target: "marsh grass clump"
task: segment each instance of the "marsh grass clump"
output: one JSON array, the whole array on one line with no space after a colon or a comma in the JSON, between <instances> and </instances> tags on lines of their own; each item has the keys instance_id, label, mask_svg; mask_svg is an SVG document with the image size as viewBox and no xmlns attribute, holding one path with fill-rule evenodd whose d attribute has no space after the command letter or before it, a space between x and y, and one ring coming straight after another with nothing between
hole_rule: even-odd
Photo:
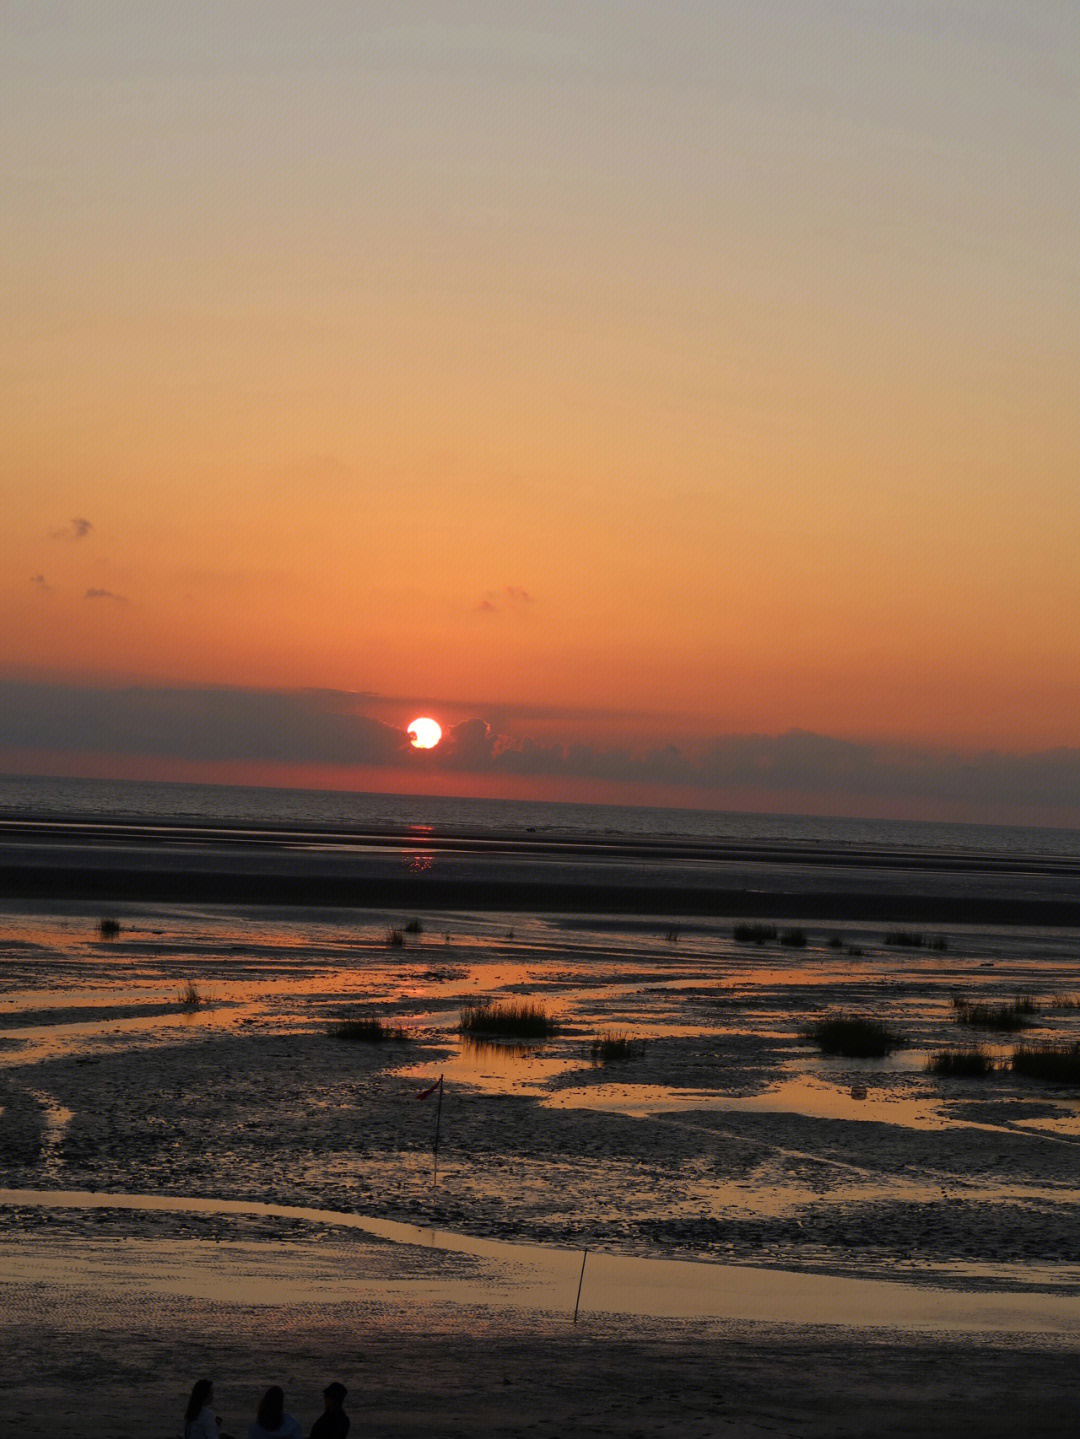
<instances>
[{"instance_id":1,"label":"marsh grass clump","mask_svg":"<svg viewBox=\"0 0 1080 1439\"><path fill-rule=\"evenodd\" d=\"M360 1019L344 1021L330 1030L332 1037L348 1042L367 1043L400 1042L406 1041L411 1037L403 1027L386 1025L376 1017L368 1017Z\"/></svg>"},{"instance_id":2,"label":"marsh grass clump","mask_svg":"<svg viewBox=\"0 0 1080 1439\"><path fill-rule=\"evenodd\" d=\"M824 1053L850 1058L881 1058L904 1046L905 1040L885 1023L870 1017L848 1016L841 1013L820 1019L811 1027L810 1036Z\"/></svg>"},{"instance_id":3,"label":"marsh grass clump","mask_svg":"<svg viewBox=\"0 0 1080 1439\"><path fill-rule=\"evenodd\" d=\"M1017 994L1011 1002L997 1004L968 1002L959 996L954 996L953 1003L956 1013L956 1023L1006 1032L1016 1031L1026 1026L1029 1016L1037 1012L1038 1006L1032 995Z\"/></svg>"},{"instance_id":4,"label":"marsh grass clump","mask_svg":"<svg viewBox=\"0 0 1080 1439\"><path fill-rule=\"evenodd\" d=\"M1053 1083L1066 1084L1080 1084L1080 1041L1069 1044L1053 1043L1021 1045L1013 1049L1010 1064L1013 1073L1026 1077Z\"/></svg>"},{"instance_id":5,"label":"marsh grass clump","mask_svg":"<svg viewBox=\"0 0 1080 1439\"><path fill-rule=\"evenodd\" d=\"M590 1046L590 1055L593 1061L601 1062L634 1058L638 1052L638 1047L627 1032L610 1030L598 1033L592 1040Z\"/></svg>"},{"instance_id":6,"label":"marsh grass clump","mask_svg":"<svg viewBox=\"0 0 1080 1439\"><path fill-rule=\"evenodd\" d=\"M781 932L779 936L779 942L782 946L794 948L807 947L807 934L802 928L790 928Z\"/></svg>"},{"instance_id":7,"label":"marsh grass clump","mask_svg":"<svg viewBox=\"0 0 1080 1439\"><path fill-rule=\"evenodd\" d=\"M98 931L101 938L106 939L114 938L120 934L121 926L117 919L109 917L102 917L98 923Z\"/></svg>"},{"instance_id":8,"label":"marsh grass clump","mask_svg":"<svg viewBox=\"0 0 1080 1439\"><path fill-rule=\"evenodd\" d=\"M680 926L675 925L668 928L665 935L666 942L674 944L678 942L681 932Z\"/></svg>"},{"instance_id":9,"label":"marsh grass clump","mask_svg":"<svg viewBox=\"0 0 1080 1439\"><path fill-rule=\"evenodd\" d=\"M918 932L902 930L888 932L884 937L884 943L888 946L896 947L921 948L924 942L922 935Z\"/></svg>"},{"instance_id":10,"label":"marsh grass clump","mask_svg":"<svg viewBox=\"0 0 1080 1439\"><path fill-rule=\"evenodd\" d=\"M732 932L733 938L737 943L752 943L760 946L768 942L776 940L778 933L776 926L758 923L751 923L743 922L735 925Z\"/></svg>"},{"instance_id":11,"label":"marsh grass clump","mask_svg":"<svg viewBox=\"0 0 1080 1439\"><path fill-rule=\"evenodd\" d=\"M1050 1006L1054 1008L1069 1010L1073 1010L1080 1009L1080 996L1066 993L1059 993L1052 996L1050 1000Z\"/></svg>"},{"instance_id":12,"label":"marsh grass clump","mask_svg":"<svg viewBox=\"0 0 1080 1439\"><path fill-rule=\"evenodd\" d=\"M500 1001L491 1003L467 1004L461 1011L459 1029L461 1033L472 1036L501 1035L525 1038L544 1038L556 1033L557 1025L541 1005L527 1001Z\"/></svg>"},{"instance_id":13,"label":"marsh grass clump","mask_svg":"<svg viewBox=\"0 0 1080 1439\"><path fill-rule=\"evenodd\" d=\"M980 1044L957 1049L938 1051L927 1058L926 1071L941 1078L983 1078L995 1072L996 1068L992 1053Z\"/></svg>"},{"instance_id":14,"label":"marsh grass clump","mask_svg":"<svg viewBox=\"0 0 1080 1439\"><path fill-rule=\"evenodd\" d=\"M828 948L839 950L843 948L844 944L842 936L838 934L832 934L826 942Z\"/></svg>"},{"instance_id":15,"label":"marsh grass clump","mask_svg":"<svg viewBox=\"0 0 1080 1439\"><path fill-rule=\"evenodd\" d=\"M180 991L179 1004L181 1008L192 1010L199 1008L203 1001L203 997L194 981L189 979L184 988Z\"/></svg>"},{"instance_id":16,"label":"marsh grass clump","mask_svg":"<svg viewBox=\"0 0 1080 1439\"><path fill-rule=\"evenodd\" d=\"M411 918L404 926L403 932L410 935L423 933L423 927L421 921L416 918Z\"/></svg>"},{"instance_id":17,"label":"marsh grass clump","mask_svg":"<svg viewBox=\"0 0 1080 1439\"><path fill-rule=\"evenodd\" d=\"M385 943L387 947L394 948L399 948L404 946L405 942L405 935L403 930L395 928L388 928L385 933Z\"/></svg>"},{"instance_id":18,"label":"marsh grass clump","mask_svg":"<svg viewBox=\"0 0 1080 1439\"><path fill-rule=\"evenodd\" d=\"M945 936L939 935L933 939L931 946L932 950L939 953L943 953L948 952L949 946L948 940Z\"/></svg>"}]
</instances>

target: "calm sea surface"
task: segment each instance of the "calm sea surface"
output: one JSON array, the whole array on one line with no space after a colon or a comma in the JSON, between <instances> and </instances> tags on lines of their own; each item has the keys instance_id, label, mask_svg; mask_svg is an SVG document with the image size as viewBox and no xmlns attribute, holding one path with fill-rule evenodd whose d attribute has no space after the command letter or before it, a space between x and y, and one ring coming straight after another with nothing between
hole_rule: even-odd
<instances>
[{"instance_id":1,"label":"calm sea surface","mask_svg":"<svg viewBox=\"0 0 1080 1439\"><path fill-rule=\"evenodd\" d=\"M438 834L508 836L527 833L563 838L608 836L661 842L679 838L692 841L841 847L1072 858L1080 857L1080 830L928 822L876 820L504 800L487 800L266 788L71 779L0 777L0 818L100 818L272 827L279 825L404 833L422 826Z\"/></svg>"}]
</instances>

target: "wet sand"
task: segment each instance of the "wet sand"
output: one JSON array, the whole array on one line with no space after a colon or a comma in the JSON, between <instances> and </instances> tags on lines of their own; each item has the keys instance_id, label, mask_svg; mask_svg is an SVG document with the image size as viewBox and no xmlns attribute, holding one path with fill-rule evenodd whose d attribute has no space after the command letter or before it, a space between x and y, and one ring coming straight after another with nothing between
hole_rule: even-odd
<instances>
[{"instance_id":1,"label":"wet sand","mask_svg":"<svg viewBox=\"0 0 1080 1439\"><path fill-rule=\"evenodd\" d=\"M94 1433L99 1387L120 1434L173 1433L184 1389L209 1364L235 1433L262 1385L286 1381L308 1423L319 1388L336 1371L370 1406L373 1433L942 1433L973 1422L990 1435L1027 1432L1029 1402L1075 1413L1080 1310L1080 1095L998 1075L984 1082L934 1080L922 1067L929 1051L961 1040L951 996L999 1000L1021 989L1038 999L1033 1036L1080 1038L1075 929L981 923L927 932L923 949L895 947L877 923L804 914L806 948L737 944L729 918L459 908L422 911L422 931L388 947L410 910L117 902L118 937L101 937L96 904L56 898L8 900L0 918L0 1185L0 1243L3 1338L22 1432ZM468 1045L456 1032L461 1004L480 998L534 998L559 1021L559 1033L541 1044ZM909 1045L884 1061L826 1060L805 1038L812 1017L835 1008L879 1014L903 1032ZM351 1046L328 1032L341 1018L374 1016L407 1028L407 1042ZM438 1189L431 1189L434 1106L414 1096L440 1073L445 1076ZM632 1058L603 1065L589 1059L592 1037L613 1028L638 1042ZM592 1250L577 1327L569 1321L583 1248ZM179 1003L189 982L202 1002Z\"/></svg>"},{"instance_id":2,"label":"wet sand","mask_svg":"<svg viewBox=\"0 0 1080 1439\"><path fill-rule=\"evenodd\" d=\"M575 1327L568 1317L497 1304L464 1307L419 1293L429 1280L395 1245L389 1256L362 1244L353 1249L289 1242L187 1241L188 1249L213 1250L221 1290L253 1270L270 1299L255 1303L241 1284L234 1299L182 1293L155 1279L164 1269L190 1276L193 1265L180 1240L159 1244L116 1239L62 1249L68 1272L53 1281L6 1281L3 1323L7 1375L26 1376L8 1390L7 1415L23 1434L93 1434L107 1415L110 1433L175 1435L189 1375L211 1373L216 1380L216 1405L232 1432L243 1433L255 1399L269 1381L285 1385L290 1409L307 1425L319 1408L319 1392L331 1374L347 1382L355 1430L396 1439L418 1436L708 1435L949 1435L971 1428L991 1437L1026 1433L1049 1397L1059 1414L1075 1414L1080 1395L1075 1351L1038 1335L953 1338L847 1328L582 1315ZM348 1272L366 1275L356 1300L318 1294L321 1278L339 1287ZM395 1267L408 1264L413 1277L403 1282ZM21 1246L32 1256L37 1239Z\"/></svg>"},{"instance_id":3,"label":"wet sand","mask_svg":"<svg viewBox=\"0 0 1080 1439\"><path fill-rule=\"evenodd\" d=\"M671 840L646 842L624 837L501 836L380 833L279 828L256 831L216 825L0 819L0 898L11 900L366 908L424 911L476 908L484 911L765 918L878 923L1080 926L1080 859L971 853Z\"/></svg>"}]
</instances>

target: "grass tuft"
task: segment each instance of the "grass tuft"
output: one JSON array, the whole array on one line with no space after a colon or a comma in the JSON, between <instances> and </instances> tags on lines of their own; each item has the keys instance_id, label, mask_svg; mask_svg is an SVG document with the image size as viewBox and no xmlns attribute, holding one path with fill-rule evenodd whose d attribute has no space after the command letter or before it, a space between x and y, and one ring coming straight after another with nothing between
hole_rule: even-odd
<instances>
[{"instance_id":1,"label":"grass tuft","mask_svg":"<svg viewBox=\"0 0 1080 1439\"><path fill-rule=\"evenodd\" d=\"M193 1010L199 1008L203 1001L202 995L194 981L189 979L185 987L181 990L178 1002L182 1008Z\"/></svg>"},{"instance_id":2,"label":"grass tuft","mask_svg":"<svg viewBox=\"0 0 1080 1439\"><path fill-rule=\"evenodd\" d=\"M926 1064L927 1072L942 1078L982 1078L994 1073L996 1068L992 1054L980 1044L959 1049L939 1051L928 1057Z\"/></svg>"},{"instance_id":3,"label":"grass tuft","mask_svg":"<svg viewBox=\"0 0 1080 1439\"><path fill-rule=\"evenodd\" d=\"M956 1011L956 1023L1006 1032L1014 1032L1025 1027L1029 1016L1037 1011L1038 1005L1031 995L1017 994L1011 1002L999 1004L979 1003L969 1003L959 996L953 996L953 1004Z\"/></svg>"},{"instance_id":4,"label":"grass tuft","mask_svg":"<svg viewBox=\"0 0 1080 1439\"><path fill-rule=\"evenodd\" d=\"M99 935L103 938L115 938L121 932L121 926L118 920L114 918L101 918L98 923L98 929Z\"/></svg>"},{"instance_id":5,"label":"grass tuft","mask_svg":"<svg viewBox=\"0 0 1080 1439\"><path fill-rule=\"evenodd\" d=\"M680 926L674 925L667 929L665 937L666 941L673 944L678 942L681 932Z\"/></svg>"},{"instance_id":6,"label":"grass tuft","mask_svg":"<svg viewBox=\"0 0 1080 1439\"><path fill-rule=\"evenodd\" d=\"M883 1022L868 1017L848 1016L841 1013L823 1018L815 1023L810 1030L810 1037L816 1042L823 1053L851 1058L873 1058L882 1057L905 1045L904 1039Z\"/></svg>"},{"instance_id":7,"label":"grass tuft","mask_svg":"<svg viewBox=\"0 0 1080 1439\"><path fill-rule=\"evenodd\" d=\"M931 947L935 952L942 953L948 952L949 946L946 936L938 935L932 941Z\"/></svg>"},{"instance_id":8,"label":"grass tuft","mask_svg":"<svg viewBox=\"0 0 1080 1439\"><path fill-rule=\"evenodd\" d=\"M922 935L918 932L902 930L888 932L884 937L884 942L887 946L914 948L922 948L924 941Z\"/></svg>"},{"instance_id":9,"label":"grass tuft","mask_svg":"<svg viewBox=\"0 0 1080 1439\"><path fill-rule=\"evenodd\" d=\"M593 1039L590 1046L590 1055L593 1060L599 1062L634 1058L640 1050L627 1032L609 1030L598 1033Z\"/></svg>"},{"instance_id":10,"label":"grass tuft","mask_svg":"<svg viewBox=\"0 0 1080 1439\"><path fill-rule=\"evenodd\" d=\"M760 946L777 938L778 932L776 926L758 923L739 923L734 926L732 933L735 941L741 943L752 943Z\"/></svg>"},{"instance_id":11,"label":"grass tuft","mask_svg":"<svg viewBox=\"0 0 1080 1439\"><path fill-rule=\"evenodd\" d=\"M1048 1082L1073 1084L1080 1083L1080 1041L1069 1044L1032 1044L1019 1046L1013 1049L1010 1064L1015 1074Z\"/></svg>"},{"instance_id":12,"label":"grass tuft","mask_svg":"<svg viewBox=\"0 0 1080 1439\"><path fill-rule=\"evenodd\" d=\"M423 927L421 921L416 918L411 918L404 926L404 934L419 934L423 932Z\"/></svg>"},{"instance_id":13,"label":"grass tuft","mask_svg":"<svg viewBox=\"0 0 1080 1439\"><path fill-rule=\"evenodd\" d=\"M405 942L405 935L402 929L388 928L385 933L385 943L387 947L394 948L399 948L404 946Z\"/></svg>"},{"instance_id":14,"label":"grass tuft","mask_svg":"<svg viewBox=\"0 0 1080 1439\"><path fill-rule=\"evenodd\" d=\"M541 1005L526 1001L503 1001L491 1003L479 1003L467 1005L461 1010L459 1029L464 1035L479 1035L498 1034L529 1038L546 1037L555 1033L558 1027Z\"/></svg>"},{"instance_id":15,"label":"grass tuft","mask_svg":"<svg viewBox=\"0 0 1080 1439\"><path fill-rule=\"evenodd\" d=\"M330 1030L331 1036L343 1041L362 1043L403 1042L411 1038L403 1027L385 1025L376 1016L361 1019L345 1021Z\"/></svg>"},{"instance_id":16,"label":"grass tuft","mask_svg":"<svg viewBox=\"0 0 1080 1439\"><path fill-rule=\"evenodd\" d=\"M782 946L794 948L807 947L807 934L802 928L791 928L780 932L779 941Z\"/></svg>"},{"instance_id":17,"label":"grass tuft","mask_svg":"<svg viewBox=\"0 0 1080 1439\"><path fill-rule=\"evenodd\" d=\"M827 947L833 949L842 949L844 945L843 937L838 934L832 934L827 941Z\"/></svg>"}]
</instances>

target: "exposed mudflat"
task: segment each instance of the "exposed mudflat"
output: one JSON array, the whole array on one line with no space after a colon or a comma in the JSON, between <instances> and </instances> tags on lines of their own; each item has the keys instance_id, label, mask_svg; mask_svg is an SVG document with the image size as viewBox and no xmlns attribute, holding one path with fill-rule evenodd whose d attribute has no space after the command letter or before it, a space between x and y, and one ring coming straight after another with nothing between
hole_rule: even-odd
<instances>
[{"instance_id":1,"label":"exposed mudflat","mask_svg":"<svg viewBox=\"0 0 1080 1439\"><path fill-rule=\"evenodd\" d=\"M1080 1342L1080 1094L997 1073L986 1080L940 1081L924 1071L928 1053L978 1037L957 1025L953 997L1001 1002L1022 991L1037 1003L1025 1038L1080 1038L1076 932L965 927L927 932L921 949L886 944L880 927L806 924L805 948L735 943L730 922L459 912L423 915L422 932L389 942L409 914L112 906L121 933L102 938L96 908L42 903L0 916L0 1184L6 1189L232 1200L402 1222L459 1235L629 1256L695 1259L796 1273L844 1276L1034 1304L1029 1334L1020 1326L1008 1343L1036 1349L1045 1382L1058 1384L1056 1350ZM635 1420L688 1365L669 1417L680 1433L740 1432L748 1411L724 1407L751 1379L751 1352L794 1384L798 1364L840 1341L809 1326L793 1350L737 1318L642 1317L590 1301L571 1335L563 1290L548 1309L499 1289L492 1309L437 1285L495 1283L476 1255L344 1232L332 1222L284 1215L84 1208L15 1201L0 1205L0 1254L7 1255L5 1345L28 1346L27 1324L57 1367L18 1391L25 1433L64 1387L61 1332L78 1332L87 1368L120 1345L126 1366L167 1363L193 1378L204 1352L237 1389L256 1384L256 1349L314 1398L328 1358L317 1339L362 1330L379 1356L380 1434L432 1432L423 1402L395 1429L390 1390L394 1331L442 1333L445 1392L464 1392L455 1367L485 1332L520 1399L539 1409L504 1411L502 1392L451 1414L441 1432L665 1432ZM908 1042L884 1061L826 1059L806 1037L815 1016L841 1009L887 1020ZM471 1044L457 1033L463 1003L523 998L543 1005L559 1026L548 1040ZM623 1363L634 1373L597 1422L564 1401L540 1406L538 1378L584 1384L591 1341L600 1367ZM758 1376L756 1418L814 1433L894 1432L878 1415L852 1427L825 1424L828 1406L803 1419ZM179 1244L218 1252L220 1291L179 1292L170 1276L200 1268ZM406 1030L407 1040L345 1043L330 1032L343 1019L372 1017ZM280 1287L280 1326L244 1293L245 1264ZM915 1381L914 1361L863 1337L900 1391ZM905 1341L904 1356L923 1345L925 1396L953 1339ZM614 1030L634 1041L630 1058L594 1062L592 1040ZM444 1075L437 1188L432 1185L436 1101L416 1094ZM986 1433L1013 1432L992 1404L997 1379L979 1397ZM925 1408L923 1431L950 1412L944 1368L938 1409ZM1068 1307L1040 1329L1038 1295ZM122 1324L138 1271L138 1333ZM709 1368L719 1346L732 1366L723 1384ZM988 1035L991 1048L1005 1057L1013 1039ZM340 1287L351 1263L364 1287ZM524 1358L538 1344L546 1356L538 1369ZM984 1364L966 1340L972 1374Z\"/></svg>"},{"instance_id":2,"label":"exposed mudflat","mask_svg":"<svg viewBox=\"0 0 1080 1439\"><path fill-rule=\"evenodd\" d=\"M1080 1095L999 1074L985 1080L937 1081L922 1068L928 1052L972 1039L956 1024L952 996L999 1000L1023 990L1038 1002L1028 1036L1080 1035L1080 1012L1062 1004L1076 975L1077 940L1070 932L949 932L946 952L895 948L867 929L809 930L805 949L739 945L721 923L623 928L549 918L443 914L393 948L386 933L404 917L351 914L273 916L175 909L125 913L118 937L102 939L90 912L6 914L0 939L0 1161L5 1185L243 1198L427 1222L471 1233L663 1255L680 1254L995 1287L1036 1282L1080 1289ZM909 1043L879 1062L823 1058L806 1037L814 1016L838 1009L885 1018ZM559 1027L549 1040L470 1044L456 1031L463 1002L524 997L544 1005ZM406 1030L406 1042L344 1043L329 1032L342 1018L371 1016ZM435 1102L416 1103L418 1090L445 1075L437 1190L431 1189ZM634 1040L632 1057L597 1064L589 1055L594 1036L612 1029ZM24 1221L0 1212L2 1227ZM199 1003L182 1003L191 984Z\"/></svg>"}]
</instances>

